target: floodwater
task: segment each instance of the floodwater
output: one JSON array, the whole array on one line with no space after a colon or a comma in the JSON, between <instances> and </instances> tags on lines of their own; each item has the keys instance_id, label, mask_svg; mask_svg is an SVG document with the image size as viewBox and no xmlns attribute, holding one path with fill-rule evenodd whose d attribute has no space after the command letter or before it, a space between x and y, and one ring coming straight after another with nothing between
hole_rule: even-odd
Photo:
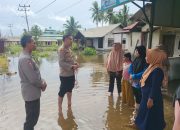
<instances>
[{"instance_id":1,"label":"floodwater","mask_svg":"<svg viewBox=\"0 0 180 130\"><path fill-rule=\"evenodd\" d=\"M81 66L77 74L78 87L77 85L73 92L72 108L71 110L67 108L67 97L64 98L63 107L63 116L59 117L58 114L58 108L57 103L59 87L60 83L58 75L59 73L59 69L56 55L51 57L40 61L40 69L42 77L47 81L48 86L45 92L42 93L41 104L41 111L40 115L39 120L34 130L134 130L131 128L126 127L132 116L133 109L122 103L117 94L117 90L115 89L113 97L109 97L107 92L108 88L108 76L104 67L104 63L107 55L99 55L92 57L85 57L79 56L78 61L80 62ZM0 130L22 130L25 118L25 114L24 101L22 100L21 91L18 74L10 77L5 75L0 75ZM165 117L167 124L166 130L171 130L172 128L174 115L173 114L172 99L165 97L164 101ZM9 70L13 72L17 71L17 66L18 58L8 57L11 61L9 64Z\"/></svg>"}]
</instances>

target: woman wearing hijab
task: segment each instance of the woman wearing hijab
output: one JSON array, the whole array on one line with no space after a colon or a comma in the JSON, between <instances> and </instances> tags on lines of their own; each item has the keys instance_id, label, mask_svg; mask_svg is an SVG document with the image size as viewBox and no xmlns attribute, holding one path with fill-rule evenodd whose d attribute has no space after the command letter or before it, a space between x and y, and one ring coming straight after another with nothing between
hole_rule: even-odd
<instances>
[{"instance_id":1,"label":"woman wearing hijab","mask_svg":"<svg viewBox=\"0 0 180 130\"><path fill-rule=\"evenodd\" d=\"M139 107L139 105L141 101L142 95L141 93L140 80L142 76L142 75L147 67L148 66L145 59L146 55L146 49L142 44L141 46L137 46L135 49L135 58L131 65L130 65L129 69L130 79L132 84L133 92L135 99L135 111L132 113L134 113L134 117L131 120L133 124L134 122L134 121L137 115Z\"/></svg>"},{"instance_id":2,"label":"woman wearing hijab","mask_svg":"<svg viewBox=\"0 0 180 130\"><path fill-rule=\"evenodd\" d=\"M113 49L112 50L109 54L107 60L106 66L109 76L110 80L109 78L109 93L110 91L112 97L113 94L114 86L114 82L116 78L117 86L118 93L120 96L121 90L121 82L122 74L123 64L122 66L123 62L123 55L122 44L118 43L114 43L113 45Z\"/></svg>"},{"instance_id":3,"label":"woman wearing hijab","mask_svg":"<svg viewBox=\"0 0 180 130\"><path fill-rule=\"evenodd\" d=\"M149 65L149 66L143 74L141 81L142 100L141 101L138 114L135 121L136 126L141 130L162 130L165 128L165 124L163 108L163 100L161 90L162 83L164 78L163 66L163 62L167 59L167 56L165 52L159 49L150 49L147 51L147 55L146 60Z\"/></svg>"},{"instance_id":4,"label":"woman wearing hijab","mask_svg":"<svg viewBox=\"0 0 180 130\"><path fill-rule=\"evenodd\" d=\"M180 86L179 86L176 91L174 98L174 103L173 103L175 108L174 108L175 122L174 120L173 130L180 130Z\"/></svg>"}]
</instances>

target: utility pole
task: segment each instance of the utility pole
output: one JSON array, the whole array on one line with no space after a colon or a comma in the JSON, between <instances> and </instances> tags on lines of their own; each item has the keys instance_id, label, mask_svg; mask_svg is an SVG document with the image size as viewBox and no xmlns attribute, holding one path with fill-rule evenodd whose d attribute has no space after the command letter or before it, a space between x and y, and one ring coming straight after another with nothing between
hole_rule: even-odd
<instances>
[{"instance_id":1,"label":"utility pole","mask_svg":"<svg viewBox=\"0 0 180 130\"><path fill-rule=\"evenodd\" d=\"M9 24L8 26L10 29L11 37L13 37L12 29L13 25L14 24Z\"/></svg>"},{"instance_id":2,"label":"utility pole","mask_svg":"<svg viewBox=\"0 0 180 130\"><path fill-rule=\"evenodd\" d=\"M29 27L27 15L27 11L28 11L30 10L26 8L30 8L30 5L24 5L26 4L22 5L19 4L19 6L18 10L20 11L24 11L25 12L25 16L27 25L28 33L29 31ZM20 10L20 8L21 8L21 9Z\"/></svg>"}]
</instances>

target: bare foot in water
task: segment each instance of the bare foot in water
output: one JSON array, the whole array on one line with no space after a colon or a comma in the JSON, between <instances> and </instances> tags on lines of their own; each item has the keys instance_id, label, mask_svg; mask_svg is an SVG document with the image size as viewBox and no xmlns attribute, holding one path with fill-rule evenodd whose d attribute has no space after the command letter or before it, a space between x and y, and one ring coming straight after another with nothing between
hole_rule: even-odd
<instances>
[{"instance_id":1,"label":"bare foot in water","mask_svg":"<svg viewBox=\"0 0 180 130\"><path fill-rule=\"evenodd\" d=\"M127 127L132 128L137 130L138 129L135 123L131 123L131 124L124 125Z\"/></svg>"},{"instance_id":2,"label":"bare foot in water","mask_svg":"<svg viewBox=\"0 0 180 130\"><path fill-rule=\"evenodd\" d=\"M59 115L63 115L62 108L63 107L59 107Z\"/></svg>"},{"instance_id":3,"label":"bare foot in water","mask_svg":"<svg viewBox=\"0 0 180 130\"><path fill-rule=\"evenodd\" d=\"M68 108L72 109L71 108L71 104L68 104Z\"/></svg>"}]
</instances>

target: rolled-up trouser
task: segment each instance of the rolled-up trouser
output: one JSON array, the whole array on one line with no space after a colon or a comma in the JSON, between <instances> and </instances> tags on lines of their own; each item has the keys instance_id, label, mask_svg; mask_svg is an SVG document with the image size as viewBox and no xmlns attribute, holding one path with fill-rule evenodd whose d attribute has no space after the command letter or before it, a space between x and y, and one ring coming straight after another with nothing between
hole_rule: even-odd
<instances>
[{"instance_id":1,"label":"rolled-up trouser","mask_svg":"<svg viewBox=\"0 0 180 130\"><path fill-rule=\"evenodd\" d=\"M24 130L34 130L34 127L37 123L39 117L40 111L40 99L36 99L38 100L30 101L25 101L26 116L26 120L24 124Z\"/></svg>"}]
</instances>

